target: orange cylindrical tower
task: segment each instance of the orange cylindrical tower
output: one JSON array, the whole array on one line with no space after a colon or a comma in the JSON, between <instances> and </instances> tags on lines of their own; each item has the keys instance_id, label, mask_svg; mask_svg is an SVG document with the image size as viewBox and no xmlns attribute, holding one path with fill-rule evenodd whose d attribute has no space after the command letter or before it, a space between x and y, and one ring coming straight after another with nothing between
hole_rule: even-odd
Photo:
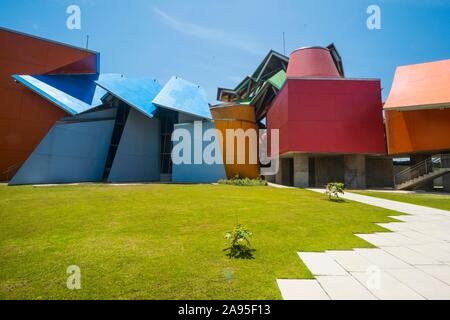
<instances>
[{"instance_id":1,"label":"orange cylindrical tower","mask_svg":"<svg viewBox=\"0 0 450 320\"><path fill-rule=\"evenodd\" d=\"M238 175L243 178L249 178L253 179L259 177L260 173L260 168L258 158L258 127L256 123L255 111L253 107L248 105L221 105L210 108L216 127L222 133L222 139L221 144L227 178L231 179ZM238 150L239 145L236 136L233 136L234 142L234 149L230 150L231 142L229 140L231 136L227 136L227 129L231 129L231 132L237 133L236 130L241 129L246 133L245 140L245 144ZM240 152L245 152L245 163L238 163L238 157ZM256 164L252 159L251 153L256 156Z\"/></svg>"}]
</instances>

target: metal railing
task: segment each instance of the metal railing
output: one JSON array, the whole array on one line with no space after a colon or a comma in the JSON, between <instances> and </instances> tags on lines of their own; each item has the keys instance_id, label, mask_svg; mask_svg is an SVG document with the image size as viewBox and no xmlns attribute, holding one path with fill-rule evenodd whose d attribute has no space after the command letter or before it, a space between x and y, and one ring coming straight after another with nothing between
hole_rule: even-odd
<instances>
[{"instance_id":1,"label":"metal railing","mask_svg":"<svg viewBox=\"0 0 450 320\"><path fill-rule=\"evenodd\" d=\"M436 171L437 170L446 168L450 168L450 154L435 156L427 159L408 168L396 174L394 178L394 182L396 186L400 185L409 181L420 177Z\"/></svg>"}]
</instances>

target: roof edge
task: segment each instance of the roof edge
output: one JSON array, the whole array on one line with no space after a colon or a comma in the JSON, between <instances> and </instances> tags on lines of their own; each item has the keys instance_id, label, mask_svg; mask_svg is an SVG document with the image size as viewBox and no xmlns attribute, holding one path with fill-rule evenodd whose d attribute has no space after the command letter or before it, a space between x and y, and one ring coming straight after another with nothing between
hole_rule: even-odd
<instances>
[{"instance_id":1,"label":"roof edge","mask_svg":"<svg viewBox=\"0 0 450 320\"><path fill-rule=\"evenodd\" d=\"M47 94L37 87L23 78L24 75L21 75L15 74L11 76L17 82L31 90L40 96L53 104L67 113L73 116L77 114L77 112L68 106L59 102L51 96Z\"/></svg>"},{"instance_id":2,"label":"roof edge","mask_svg":"<svg viewBox=\"0 0 450 320\"><path fill-rule=\"evenodd\" d=\"M80 47L62 42L42 37L23 32L15 30L0 26L0 31L4 31L35 39L55 44L63 46L82 51L95 54L101 54L97 51L96 51Z\"/></svg>"},{"instance_id":3,"label":"roof edge","mask_svg":"<svg viewBox=\"0 0 450 320\"><path fill-rule=\"evenodd\" d=\"M392 110L393 111L399 111L404 112L411 111L432 110L441 110L450 108L450 102L445 102L447 103L428 104L420 105L408 105L404 106L388 107L384 107L383 110L388 111Z\"/></svg>"},{"instance_id":4,"label":"roof edge","mask_svg":"<svg viewBox=\"0 0 450 320\"><path fill-rule=\"evenodd\" d=\"M330 80L353 81L381 81L381 79L377 78L344 78L328 77L330 78L324 77L287 77L287 80Z\"/></svg>"}]
</instances>

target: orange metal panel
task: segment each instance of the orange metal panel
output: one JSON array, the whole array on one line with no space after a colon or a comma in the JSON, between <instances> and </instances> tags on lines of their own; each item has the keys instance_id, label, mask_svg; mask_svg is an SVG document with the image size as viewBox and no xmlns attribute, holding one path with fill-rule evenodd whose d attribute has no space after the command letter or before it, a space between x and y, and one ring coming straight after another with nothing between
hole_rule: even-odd
<instances>
[{"instance_id":1,"label":"orange metal panel","mask_svg":"<svg viewBox=\"0 0 450 320\"><path fill-rule=\"evenodd\" d=\"M211 114L212 112L213 119L228 119L232 120L233 119L244 120L252 122L256 122L255 112L253 107L247 106L238 105L236 106L217 107L211 109Z\"/></svg>"},{"instance_id":2,"label":"orange metal panel","mask_svg":"<svg viewBox=\"0 0 450 320\"><path fill-rule=\"evenodd\" d=\"M390 110L385 111L386 121L388 149L390 155L418 153L421 152L437 152L445 150L450 150L450 109L441 110L437 109L431 110L407 111L405 112Z\"/></svg>"},{"instance_id":3,"label":"orange metal panel","mask_svg":"<svg viewBox=\"0 0 450 320\"><path fill-rule=\"evenodd\" d=\"M419 64L399 67L397 68L392 87L389 97L384 107L387 110L407 110L437 108L443 105L450 107L450 60L446 60Z\"/></svg>"},{"instance_id":4,"label":"orange metal panel","mask_svg":"<svg viewBox=\"0 0 450 320\"><path fill-rule=\"evenodd\" d=\"M25 161L56 121L68 114L46 100L16 83L11 76L15 74L40 74L48 72L88 57L96 57L96 53L53 42L3 29L0 29L0 84L0 98L2 102L0 109L0 181L10 178L12 173L6 174L7 170L13 168L17 170L21 163ZM92 68L91 72L95 73L96 69Z\"/></svg>"},{"instance_id":5,"label":"orange metal panel","mask_svg":"<svg viewBox=\"0 0 450 320\"><path fill-rule=\"evenodd\" d=\"M226 130L231 129L235 130L240 129L244 130L253 129L258 133L258 128L255 121L255 115L254 108L250 106L244 106L238 105L236 106L227 106L214 108L211 110L214 121L215 119L216 128L222 133L223 141L221 141L226 173L229 179L233 178L237 175L244 178L257 178L260 174L260 169L259 164L250 164L250 145L248 139L246 139L245 148L245 164L237 164L238 156L236 139L234 146L234 159L233 164L226 164L227 155L226 148L227 143ZM258 151L256 148L256 155ZM258 140L258 135L256 139Z\"/></svg>"}]
</instances>

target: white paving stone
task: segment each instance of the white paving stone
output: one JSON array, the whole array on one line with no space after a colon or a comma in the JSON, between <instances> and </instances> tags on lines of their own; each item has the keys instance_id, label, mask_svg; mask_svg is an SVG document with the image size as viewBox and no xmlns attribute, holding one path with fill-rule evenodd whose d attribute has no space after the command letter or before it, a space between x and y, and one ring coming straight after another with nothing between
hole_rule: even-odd
<instances>
[{"instance_id":1,"label":"white paving stone","mask_svg":"<svg viewBox=\"0 0 450 320\"><path fill-rule=\"evenodd\" d=\"M318 280L278 280L278 285L284 299L305 300L328 299L362 300L369 299L409 300L432 299L450 299L450 211L429 208L388 200L346 193L344 198L397 211L407 215L391 216L399 222L377 223L381 227L394 232L380 232L372 234L358 234L357 236L378 247L377 249L357 249L346 251L328 251L324 253L299 253L300 257ZM323 190L312 190L318 192L323 192Z\"/></svg>"},{"instance_id":2,"label":"white paving stone","mask_svg":"<svg viewBox=\"0 0 450 320\"><path fill-rule=\"evenodd\" d=\"M430 243L439 242L440 240L434 237L415 231L411 230L407 230L398 232L400 234L415 240L419 243L423 244Z\"/></svg>"},{"instance_id":3,"label":"white paving stone","mask_svg":"<svg viewBox=\"0 0 450 320\"><path fill-rule=\"evenodd\" d=\"M347 276L321 276L317 277L318 281L330 297L334 300L375 300L376 298L363 286L354 278L349 275Z\"/></svg>"},{"instance_id":4,"label":"white paving stone","mask_svg":"<svg viewBox=\"0 0 450 320\"><path fill-rule=\"evenodd\" d=\"M392 232L390 233L376 233L376 235L378 235L389 241L390 241L396 245L394 246L402 245L400 246L407 245L413 245L418 243L416 240L412 239L397 233Z\"/></svg>"},{"instance_id":5,"label":"white paving stone","mask_svg":"<svg viewBox=\"0 0 450 320\"><path fill-rule=\"evenodd\" d=\"M446 300L450 299L450 286L426 273L420 270L416 269L398 269L396 270L389 270L388 272L400 281L421 295L428 299L437 300Z\"/></svg>"},{"instance_id":6,"label":"white paving stone","mask_svg":"<svg viewBox=\"0 0 450 320\"><path fill-rule=\"evenodd\" d=\"M364 286L375 296L379 299L384 300L424 300L424 297L420 295L413 290L402 283L390 275L385 271L381 271L376 274L368 272L355 272L350 274L354 277Z\"/></svg>"},{"instance_id":7,"label":"white paving stone","mask_svg":"<svg viewBox=\"0 0 450 320\"><path fill-rule=\"evenodd\" d=\"M325 253L298 252L299 256L310 271L315 275L347 275L348 273L334 260L328 255Z\"/></svg>"},{"instance_id":8,"label":"white paving stone","mask_svg":"<svg viewBox=\"0 0 450 320\"><path fill-rule=\"evenodd\" d=\"M450 286L450 266L448 265L423 265L421 266L417 266L417 268L434 277L440 280Z\"/></svg>"},{"instance_id":9,"label":"white paving stone","mask_svg":"<svg viewBox=\"0 0 450 320\"><path fill-rule=\"evenodd\" d=\"M410 246L407 247L426 256L430 257L440 262L450 262L450 252L444 249L446 248L441 247L442 243L434 243L430 244L418 245Z\"/></svg>"},{"instance_id":10,"label":"white paving stone","mask_svg":"<svg viewBox=\"0 0 450 320\"><path fill-rule=\"evenodd\" d=\"M382 246L393 246L397 245L397 244L379 235L375 234L355 234L355 235L364 240L375 246L379 247Z\"/></svg>"},{"instance_id":11,"label":"white paving stone","mask_svg":"<svg viewBox=\"0 0 450 320\"><path fill-rule=\"evenodd\" d=\"M419 253L418 252L406 247L382 247L381 249L411 265L434 265L439 263L435 260L429 257Z\"/></svg>"},{"instance_id":12,"label":"white paving stone","mask_svg":"<svg viewBox=\"0 0 450 320\"><path fill-rule=\"evenodd\" d=\"M417 217L416 216L408 215L405 215L401 216L389 216L390 218L405 222L416 221Z\"/></svg>"},{"instance_id":13,"label":"white paving stone","mask_svg":"<svg viewBox=\"0 0 450 320\"><path fill-rule=\"evenodd\" d=\"M446 216L450 216L450 212L449 211L432 208L401 202L395 201L379 198L356 194L348 192L342 197L346 199L359 202L395 211L412 215L435 215L437 214ZM309 190L317 192L323 193L326 192L322 189L309 189Z\"/></svg>"},{"instance_id":14,"label":"white paving stone","mask_svg":"<svg viewBox=\"0 0 450 320\"><path fill-rule=\"evenodd\" d=\"M441 231L440 227L435 225L435 224L424 222L409 222L408 225L409 229L423 233L427 235L433 235Z\"/></svg>"},{"instance_id":15,"label":"white paving stone","mask_svg":"<svg viewBox=\"0 0 450 320\"><path fill-rule=\"evenodd\" d=\"M368 260L375 266L382 269L397 269L410 268L410 265L380 249L355 249L355 251L362 255L362 256Z\"/></svg>"},{"instance_id":16,"label":"white paving stone","mask_svg":"<svg viewBox=\"0 0 450 320\"><path fill-rule=\"evenodd\" d=\"M277 283L282 295L284 300L328 300L330 299L318 282L317 280L292 280L278 279Z\"/></svg>"},{"instance_id":17,"label":"white paving stone","mask_svg":"<svg viewBox=\"0 0 450 320\"><path fill-rule=\"evenodd\" d=\"M327 251L326 253L332 256L334 260L340 264L345 270L350 271L359 271L366 272L373 264L368 260L363 257L355 251Z\"/></svg>"},{"instance_id":18,"label":"white paving stone","mask_svg":"<svg viewBox=\"0 0 450 320\"><path fill-rule=\"evenodd\" d=\"M410 230L405 222L393 222L389 223L378 223L378 225L388 230L393 231L405 231Z\"/></svg>"}]
</instances>

